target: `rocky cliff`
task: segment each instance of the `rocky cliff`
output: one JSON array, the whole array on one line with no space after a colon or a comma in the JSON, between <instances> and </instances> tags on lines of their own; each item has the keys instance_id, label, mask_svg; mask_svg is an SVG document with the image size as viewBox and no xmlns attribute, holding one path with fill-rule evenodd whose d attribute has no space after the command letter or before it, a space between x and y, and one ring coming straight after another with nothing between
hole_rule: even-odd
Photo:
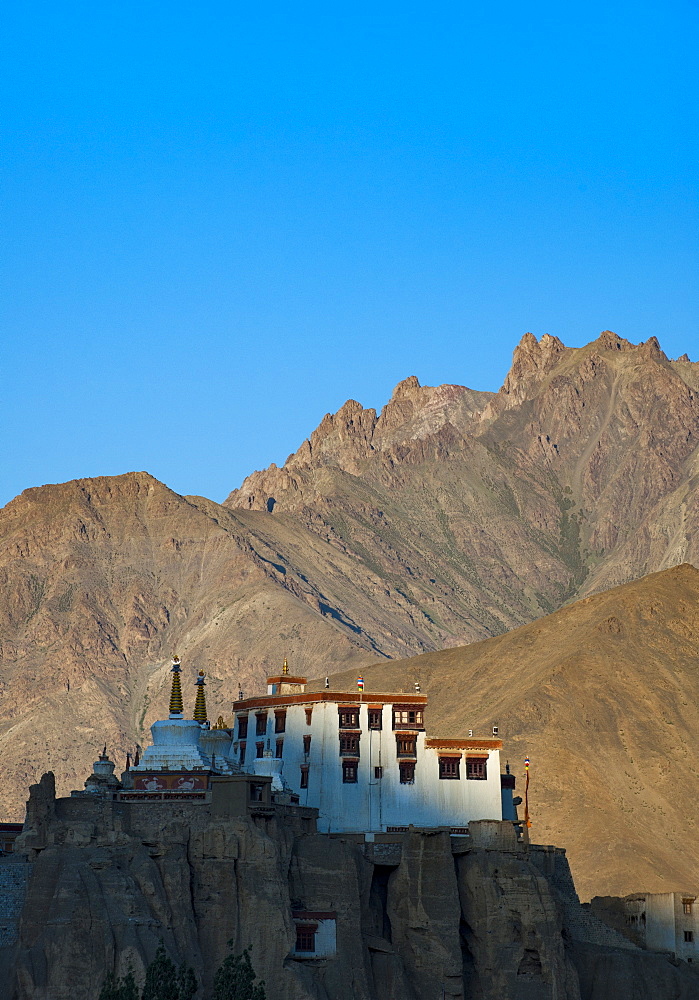
<instances>
[{"instance_id":1,"label":"rocky cliff","mask_svg":"<svg viewBox=\"0 0 699 1000\"><path fill-rule=\"evenodd\" d=\"M235 951L251 946L254 966L265 982L269 1000L433 1000L441 994L453 1000L606 1000L632 995L639 1000L690 1000L698 994L699 978L689 968L641 951L579 908L563 850L517 845L511 824L474 823L469 838L450 837L445 831L411 832L388 844L368 844L349 838L300 833L273 817L220 821L198 806L148 804L112 815L111 804L86 803L82 818L72 809L70 822L62 820L49 775L33 790L23 854L0 865L29 868L24 904L0 950L0 964L7 1000L94 1000L107 970L123 973L131 965L140 980L161 938L174 960L191 962L206 991L231 939ZM295 940L293 914L301 910L336 914L337 954L325 959L300 959L290 954Z\"/></svg>"}]
</instances>

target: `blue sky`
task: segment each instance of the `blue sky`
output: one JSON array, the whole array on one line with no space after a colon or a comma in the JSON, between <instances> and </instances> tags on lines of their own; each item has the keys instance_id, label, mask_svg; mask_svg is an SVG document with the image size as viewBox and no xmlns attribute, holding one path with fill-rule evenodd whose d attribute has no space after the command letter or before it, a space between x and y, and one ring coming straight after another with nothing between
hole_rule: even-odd
<instances>
[{"instance_id":1,"label":"blue sky","mask_svg":"<svg viewBox=\"0 0 699 1000\"><path fill-rule=\"evenodd\" d=\"M609 328L636 342L656 334L667 353L699 359L697 3L480 4L306 4L166 3L104 2L12 5L5 9L1 45L0 272L0 425L5 439L0 470L0 504L30 485L145 468L177 491L222 499L250 471L285 459L323 418L351 396L367 406L382 406L396 382L413 373L425 384L453 382L497 390L523 332L552 333L577 347Z\"/></svg>"}]
</instances>

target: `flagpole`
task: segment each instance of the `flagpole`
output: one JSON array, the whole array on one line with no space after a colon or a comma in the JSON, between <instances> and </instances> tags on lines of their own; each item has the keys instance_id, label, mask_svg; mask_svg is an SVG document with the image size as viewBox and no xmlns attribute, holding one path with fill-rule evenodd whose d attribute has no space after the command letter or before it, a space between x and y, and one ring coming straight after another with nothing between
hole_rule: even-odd
<instances>
[{"instance_id":1,"label":"flagpole","mask_svg":"<svg viewBox=\"0 0 699 1000\"><path fill-rule=\"evenodd\" d=\"M530 829L532 825L530 819L528 801L528 794L530 775L529 771L530 763L528 755L525 759L525 771L526 775L525 790L525 816L524 820L526 828Z\"/></svg>"}]
</instances>

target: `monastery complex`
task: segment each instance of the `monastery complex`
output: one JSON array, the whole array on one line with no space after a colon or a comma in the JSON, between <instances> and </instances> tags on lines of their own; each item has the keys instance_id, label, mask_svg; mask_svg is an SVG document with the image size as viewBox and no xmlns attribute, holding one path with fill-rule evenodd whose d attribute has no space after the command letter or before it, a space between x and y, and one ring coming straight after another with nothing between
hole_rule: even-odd
<instances>
[{"instance_id":1,"label":"monastery complex","mask_svg":"<svg viewBox=\"0 0 699 1000\"><path fill-rule=\"evenodd\" d=\"M306 690L307 678L290 674L286 660L280 675L268 677L267 695L235 702L235 719L228 728L221 719L212 727L207 718L203 673L196 679L197 697L192 720L184 719L179 661L175 658L169 718L152 724L153 743L124 774L121 783L95 780L98 775L105 777L112 762L98 761L82 795L108 792L112 784L122 800L154 800L207 797L213 779L246 775L252 796L316 811L317 832L363 834L369 842L376 834L405 833L409 827L448 828L454 835L467 835L472 820L518 821L513 791L514 777L500 772L500 738L437 739L425 737L426 696L419 694L372 694Z\"/></svg>"}]
</instances>

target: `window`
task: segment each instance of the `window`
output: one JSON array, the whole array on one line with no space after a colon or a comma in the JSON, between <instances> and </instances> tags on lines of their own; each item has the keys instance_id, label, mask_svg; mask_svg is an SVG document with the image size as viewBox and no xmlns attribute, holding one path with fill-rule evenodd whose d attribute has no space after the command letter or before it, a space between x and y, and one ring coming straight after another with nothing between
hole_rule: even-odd
<instances>
[{"instance_id":1,"label":"window","mask_svg":"<svg viewBox=\"0 0 699 1000\"><path fill-rule=\"evenodd\" d=\"M315 952L315 937L317 929L317 924L312 924L304 925L298 924L296 927L296 944L295 951L300 952L311 953Z\"/></svg>"},{"instance_id":2,"label":"window","mask_svg":"<svg viewBox=\"0 0 699 1000\"><path fill-rule=\"evenodd\" d=\"M415 776L415 762L412 761L408 762L399 762L400 783L405 784L413 784Z\"/></svg>"},{"instance_id":3,"label":"window","mask_svg":"<svg viewBox=\"0 0 699 1000\"><path fill-rule=\"evenodd\" d=\"M693 903L695 898L694 897L690 898L682 898L683 912L688 915L691 915L693 910L692 911Z\"/></svg>"},{"instance_id":4,"label":"window","mask_svg":"<svg viewBox=\"0 0 699 1000\"><path fill-rule=\"evenodd\" d=\"M424 716L422 708L393 708L393 729L405 726L417 728L422 728Z\"/></svg>"},{"instance_id":5,"label":"window","mask_svg":"<svg viewBox=\"0 0 699 1000\"><path fill-rule=\"evenodd\" d=\"M264 743L265 742L261 741L256 743L256 758L263 758L264 748Z\"/></svg>"},{"instance_id":6,"label":"window","mask_svg":"<svg viewBox=\"0 0 699 1000\"><path fill-rule=\"evenodd\" d=\"M343 779L343 783L357 783L358 761L352 761L342 760Z\"/></svg>"},{"instance_id":7,"label":"window","mask_svg":"<svg viewBox=\"0 0 699 1000\"><path fill-rule=\"evenodd\" d=\"M247 737L248 725L248 716L238 716L238 735L239 739L244 739Z\"/></svg>"},{"instance_id":8,"label":"window","mask_svg":"<svg viewBox=\"0 0 699 1000\"><path fill-rule=\"evenodd\" d=\"M693 931L684 930L684 939L685 943L692 943L694 939Z\"/></svg>"},{"instance_id":9,"label":"window","mask_svg":"<svg viewBox=\"0 0 699 1000\"><path fill-rule=\"evenodd\" d=\"M383 776L383 766L374 766L374 778L379 781Z\"/></svg>"},{"instance_id":10,"label":"window","mask_svg":"<svg viewBox=\"0 0 699 1000\"><path fill-rule=\"evenodd\" d=\"M376 709L369 709L368 714L368 724L370 730L382 730L382 711L380 707Z\"/></svg>"},{"instance_id":11,"label":"window","mask_svg":"<svg viewBox=\"0 0 699 1000\"><path fill-rule=\"evenodd\" d=\"M304 766L302 765L300 769L301 773L300 780L300 787L303 789L308 787L308 780L309 770L308 766Z\"/></svg>"},{"instance_id":12,"label":"window","mask_svg":"<svg viewBox=\"0 0 699 1000\"><path fill-rule=\"evenodd\" d=\"M439 757L439 779L459 779L460 775L460 757Z\"/></svg>"},{"instance_id":13,"label":"window","mask_svg":"<svg viewBox=\"0 0 699 1000\"><path fill-rule=\"evenodd\" d=\"M239 760L242 765L245 762L246 748L246 743L241 741L240 745L240 749Z\"/></svg>"},{"instance_id":14,"label":"window","mask_svg":"<svg viewBox=\"0 0 699 1000\"><path fill-rule=\"evenodd\" d=\"M275 753L275 757L278 759L283 757L283 751L284 739L277 739L276 742Z\"/></svg>"},{"instance_id":15,"label":"window","mask_svg":"<svg viewBox=\"0 0 699 1000\"><path fill-rule=\"evenodd\" d=\"M256 735L261 736L266 734L267 722L267 713L264 713L256 715Z\"/></svg>"},{"instance_id":16,"label":"window","mask_svg":"<svg viewBox=\"0 0 699 1000\"><path fill-rule=\"evenodd\" d=\"M466 778L472 780L487 780L487 759L483 758L466 758Z\"/></svg>"},{"instance_id":17,"label":"window","mask_svg":"<svg viewBox=\"0 0 699 1000\"><path fill-rule=\"evenodd\" d=\"M310 726L312 721L312 708L306 708L305 710L306 724Z\"/></svg>"},{"instance_id":18,"label":"window","mask_svg":"<svg viewBox=\"0 0 699 1000\"><path fill-rule=\"evenodd\" d=\"M345 755L358 756L360 751L360 737L357 735L351 734L340 734L340 755Z\"/></svg>"},{"instance_id":19,"label":"window","mask_svg":"<svg viewBox=\"0 0 699 1000\"><path fill-rule=\"evenodd\" d=\"M303 751L305 755L310 754L311 744L311 735L303 735Z\"/></svg>"},{"instance_id":20,"label":"window","mask_svg":"<svg viewBox=\"0 0 699 1000\"><path fill-rule=\"evenodd\" d=\"M359 707L342 707L338 709L339 715L339 724L340 728L359 728Z\"/></svg>"},{"instance_id":21,"label":"window","mask_svg":"<svg viewBox=\"0 0 699 1000\"><path fill-rule=\"evenodd\" d=\"M281 733L285 732L286 720L286 710L275 712L275 733Z\"/></svg>"},{"instance_id":22,"label":"window","mask_svg":"<svg viewBox=\"0 0 699 1000\"><path fill-rule=\"evenodd\" d=\"M250 800L257 802L262 802L264 793L264 784L258 783L250 783L249 790L250 788Z\"/></svg>"},{"instance_id":23,"label":"window","mask_svg":"<svg viewBox=\"0 0 699 1000\"><path fill-rule=\"evenodd\" d=\"M415 756L417 739L413 736L407 736L402 734L396 736L397 754L399 757L404 756Z\"/></svg>"}]
</instances>

